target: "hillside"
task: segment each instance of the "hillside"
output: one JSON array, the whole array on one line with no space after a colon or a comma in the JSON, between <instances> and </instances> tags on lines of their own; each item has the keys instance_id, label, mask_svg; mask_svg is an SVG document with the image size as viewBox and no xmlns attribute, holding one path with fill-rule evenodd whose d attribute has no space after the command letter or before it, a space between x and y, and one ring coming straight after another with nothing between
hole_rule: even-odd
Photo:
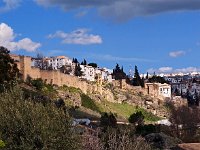
<instances>
[{"instance_id":1,"label":"hillside","mask_svg":"<svg viewBox=\"0 0 200 150\"><path fill-rule=\"evenodd\" d=\"M100 118L101 114L105 112L114 114L118 121L122 121L126 122L130 115L137 111L141 111L145 117L145 120L147 123L156 121L163 117L162 115L155 115L151 112L155 112L155 109L161 111L165 112L165 110L162 106L157 104L158 99L154 99L145 94L144 90L132 87L131 88L121 89L118 87L111 84L104 84L103 89L103 94L98 93L98 92L86 94L79 89L74 87L69 87L65 85L60 87L49 85L42 83L42 87L38 90L37 85L32 83L28 85L24 84L21 85L23 88L36 94L37 93L40 95L44 95L45 99L52 99L54 100L63 99L71 115L76 118L88 118L93 120L97 120ZM33 96L36 97L38 96Z\"/></svg>"}]
</instances>

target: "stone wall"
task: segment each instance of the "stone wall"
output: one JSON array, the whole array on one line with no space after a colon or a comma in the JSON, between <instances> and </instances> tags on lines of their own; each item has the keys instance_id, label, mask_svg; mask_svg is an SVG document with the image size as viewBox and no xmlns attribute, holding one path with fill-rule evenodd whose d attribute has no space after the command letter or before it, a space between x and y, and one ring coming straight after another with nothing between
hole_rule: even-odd
<instances>
[{"instance_id":1,"label":"stone wall","mask_svg":"<svg viewBox=\"0 0 200 150\"><path fill-rule=\"evenodd\" d=\"M19 56L19 62L16 62L17 65L19 70L22 75L22 78L25 82L27 78L27 77L31 77L33 79L41 78L42 79L48 84L54 84L60 86L65 85L74 87L79 88L85 93L87 93L98 92L102 94L102 90L101 85L92 85L74 76L69 75L61 73L60 71L54 70L40 70L39 68L31 67L31 57L23 56Z\"/></svg>"}]
</instances>

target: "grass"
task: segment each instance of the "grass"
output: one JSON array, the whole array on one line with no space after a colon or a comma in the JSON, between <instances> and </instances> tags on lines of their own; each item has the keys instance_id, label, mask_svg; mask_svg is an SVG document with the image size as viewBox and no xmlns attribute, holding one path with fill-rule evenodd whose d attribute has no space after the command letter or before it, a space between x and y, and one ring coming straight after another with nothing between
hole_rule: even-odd
<instances>
[{"instance_id":1,"label":"grass","mask_svg":"<svg viewBox=\"0 0 200 150\"><path fill-rule=\"evenodd\" d=\"M61 90L68 91L72 93L82 93L81 89L73 87L69 87L65 85L64 84L61 88L60 86Z\"/></svg>"},{"instance_id":2,"label":"grass","mask_svg":"<svg viewBox=\"0 0 200 150\"><path fill-rule=\"evenodd\" d=\"M154 115L150 112L147 112L145 109L136 107L127 103L121 103L123 104L109 102L104 100L99 103L100 102L96 102L93 100L88 96L84 94L83 93L81 97L82 101L82 106L97 112L100 113L107 112L111 112L116 115L118 119L123 119L127 120L128 119L130 115L138 111L141 111L145 118L145 121L148 122L154 122L159 120L160 118Z\"/></svg>"},{"instance_id":3,"label":"grass","mask_svg":"<svg viewBox=\"0 0 200 150\"><path fill-rule=\"evenodd\" d=\"M81 94L81 100L82 106L90 109L97 112L101 112L101 111L97 105L96 104L94 100L93 100L88 96L84 94Z\"/></svg>"}]
</instances>

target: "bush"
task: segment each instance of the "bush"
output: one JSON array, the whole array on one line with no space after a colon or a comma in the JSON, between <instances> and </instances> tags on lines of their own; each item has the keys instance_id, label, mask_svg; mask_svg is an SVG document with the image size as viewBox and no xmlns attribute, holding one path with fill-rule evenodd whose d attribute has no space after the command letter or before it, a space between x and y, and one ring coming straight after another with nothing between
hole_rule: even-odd
<instances>
[{"instance_id":1,"label":"bush","mask_svg":"<svg viewBox=\"0 0 200 150\"><path fill-rule=\"evenodd\" d=\"M4 148L5 147L5 143L1 140L0 141L0 148Z\"/></svg>"},{"instance_id":2,"label":"bush","mask_svg":"<svg viewBox=\"0 0 200 150\"><path fill-rule=\"evenodd\" d=\"M157 132L157 127L155 125L149 124L147 125L138 125L136 128L136 134L138 134L144 136L148 134Z\"/></svg>"},{"instance_id":3,"label":"bush","mask_svg":"<svg viewBox=\"0 0 200 150\"><path fill-rule=\"evenodd\" d=\"M116 127L117 125L117 121L115 117L112 113L108 114L109 113L105 113L101 116L100 121L100 125L103 126L107 126Z\"/></svg>"},{"instance_id":4,"label":"bush","mask_svg":"<svg viewBox=\"0 0 200 150\"><path fill-rule=\"evenodd\" d=\"M139 124L143 124L144 122L144 116L140 110L139 112L133 113L128 119L130 123L132 123L137 124L135 123Z\"/></svg>"},{"instance_id":5,"label":"bush","mask_svg":"<svg viewBox=\"0 0 200 150\"><path fill-rule=\"evenodd\" d=\"M43 80L40 78L38 79L32 80L31 83L37 90L42 90L42 89L44 86Z\"/></svg>"},{"instance_id":6,"label":"bush","mask_svg":"<svg viewBox=\"0 0 200 150\"><path fill-rule=\"evenodd\" d=\"M155 115L150 112L149 112L142 108L138 108L138 111L141 111L144 117L144 118L145 121L149 121L154 122L160 120L160 117L159 117Z\"/></svg>"},{"instance_id":7,"label":"bush","mask_svg":"<svg viewBox=\"0 0 200 150\"><path fill-rule=\"evenodd\" d=\"M72 150L79 149L79 139L75 136L74 131L70 124L71 124L71 120L65 112L61 109L56 108L54 103L49 103L45 106L40 103L34 103L23 98L23 94L20 89L21 88L16 87L10 92L6 92L0 95L0 126L0 130L2 133L2 139L6 144L5 148L9 150L16 149L59 149L68 149Z\"/></svg>"},{"instance_id":8,"label":"bush","mask_svg":"<svg viewBox=\"0 0 200 150\"><path fill-rule=\"evenodd\" d=\"M132 130L127 129L113 128L108 128L107 132L101 134L101 141L103 146L102 150L150 150L151 148L149 144L141 137L135 137L130 135L131 131Z\"/></svg>"}]
</instances>

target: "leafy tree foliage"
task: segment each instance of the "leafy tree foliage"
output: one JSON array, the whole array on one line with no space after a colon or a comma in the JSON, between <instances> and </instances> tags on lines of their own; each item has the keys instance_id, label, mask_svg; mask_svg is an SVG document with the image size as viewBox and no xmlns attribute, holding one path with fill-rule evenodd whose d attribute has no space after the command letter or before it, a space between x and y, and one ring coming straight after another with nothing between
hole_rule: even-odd
<instances>
[{"instance_id":1,"label":"leafy tree foliage","mask_svg":"<svg viewBox=\"0 0 200 150\"><path fill-rule=\"evenodd\" d=\"M31 81L31 84L38 90L42 90L43 86L44 88L44 83L42 79L40 77L39 79L35 79Z\"/></svg>"},{"instance_id":2,"label":"leafy tree foliage","mask_svg":"<svg viewBox=\"0 0 200 150\"><path fill-rule=\"evenodd\" d=\"M87 61L84 59L81 63L81 65L87 65Z\"/></svg>"},{"instance_id":3,"label":"leafy tree foliage","mask_svg":"<svg viewBox=\"0 0 200 150\"><path fill-rule=\"evenodd\" d=\"M171 103L170 111L170 115L169 120L172 124L171 126L172 130L172 134L173 134L185 142L199 142L200 140L199 138L198 127L200 120L200 109L195 107L191 108L192 107L184 106L176 107L172 104ZM182 127L180 128L179 126L181 125Z\"/></svg>"},{"instance_id":4,"label":"leafy tree foliage","mask_svg":"<svg viewBox=\"0 0 200 150\"><path fill-rule=\"evenodd\" d=\"M93 66L91 67L97 68L99 66L95 63L89 63L88 66Z\"/></svg>"},{"instance_id":5,"label":"leafy tree foliage","mask_svg":"<svg viewBox=\"0 0 200 150\"><path fill-rule=\"evenodd\" d=\"M135 86L139 86L144 87L144 78L141 79L140 75L138 71L137 66L135 66L135 71L133 81L133 85Z\"/></svg>"},{"instance_id":6,"label":"leafy tree foliage","mask_svg":"<svg viewBox=\"0 0 200 150\"><path fill-rule=\"evenodd\" d=\"M113 69L113 76L115 80L127 79L125 78L127 78L126 74L123 70L123 67L120 68L118 63L117 62L115 69Z\"/></svg>"},{"instance_id":7,"label":"leafy tree foliage","mask_svg":"<svg viewBox=\"0 0 200 150\"><path fill-rule=\"evenodd\" d=\"M137 125L142 125L144 122L144 116L141 111L137 111L139 112L134 113L131 115L130 116L128 119L130 123L139 124Z\"/></svg>"},{"instance_id":8,"label":"leafy tree foliage","mask_svg":"<svg viewBox=\"0 0 200 150\"><path fill-rule=\"evenodd\" d=\"M152 77L147 80L151 83L152 83L156 82L159 83L164 84L162 83L167 83L167 81L162 77L155 75L152 76Z\"/></svg>"},{"instance_id":9,"label":"leafy tree foliage","mask_svg":"<svg viewBox=\"0 0 200 150\"><path fill-rule=\"evenodd\" d=\"M65 74L69 74L73 71L72 70L71 66L63 65L60 69L61 72Z\"/></svg>"},{"instance_id":10,"label":"leafy tree foliage","mask_svg":"<svg viewBox=\"0 0 200 150\"><path fill-rule=\"evenodd\" d=\"M187 101L189 106L199 106L200 97L197 91L195 89L195 93L193 94L192 95L188 89L186 95Z\"/></svg>"},{"instance_id":11,"label":"leafy tree foliage","mask_svg":"<svg viewBox=\"0 0 200 150\"><path fill-rule=\"evenodd\" d=\"M147 71L146 78L147 80L149 77L148 73Z\"/></svg>"},{"instance_id":12,"label":"leafy tree foliage","mask_svg":"<svg viewBox=\"0 0 200 150\"><path fill-rule=\"evenodd\" d=\"M28 149L37 150L47 150L45 149L54 150L63 150L67 149L72 150L79 150L80 142L78 139L77 135L74 131L73 127L71 125L71 120L69 116L63 110L56 107L54 103L49 103L45 105L36 102L31 99L24 99L23 93L19 87L14 87L11 91L0 94L0 126L0 131L2 131L1 137L5 144L3 149L10 150L30 150Z\"/></svg>"},{"instance_id":13,"label":"leafy tree foliage","mask_svg":"<svg viewBox=\"0 0 200 150\"><path fill-rule=\"evenodd\" d=\"M174 92L175 95L177 96L181 96L181 94L177 88L176 88Z\"/></svg>"},{"instance_id":14,"label":"leafy tree foliage","mask_svg":"<svg viewBox=\"0 0 200 150\"><path fill-rule=\"evenodd\" d=\"M43 70L53 70L51 69L52 67L53 66L48 66L48 64L46 60L45 61L44 57L42 53L37 53L36 58L34 58L35 62L34 66L35 64L35 67L42 69Z\"/></svg>"},{"instance_id":15,"label":"leafy tree foliage","mask_svg":"<svg viewBox=\"0 0 200 150\"><path fill-rule=\"evenodd\" d=\"M8 85L8 84L13 82L14 81L15 81L19 74L19 71L16 64L15 64L13 59L12 59L9 54L11 52L4 47L0 47L0 83L1 87L3 85Z\"/></svg>"},{"instance_id":16,"label":"leafy tree foliage","mask_svg":"<svg viewBox=\"0 0 200 150\"><path fill-rule=\"evenodd\" d=\"M74 72L75 76L81 77L79 76L82 76L83 72L80 70L82 70L79 63L77 63L75 67L75 74Z\"/></svg>"},{"instance_id":17,"label":"leafy tree foliage","mask_svg":"<svg viewBox=\"0 0 200 150\"><path fill-rule=\"evenodd\" d=\"M77 59L78 58L73 58L72 62L76 64L79 63Z\"/></svg>"},{"instance_id":18,"label":"leafy tree foliage","mask_svg":"<svg viewBox=\"0 0 200 150\"><path fill-rule=\"evenodd\" d=\"M117 121L115 117L112 113L108 114L109 113L105 113L101 116L100 121L101 126L105 126L105 127L109 126L112 127L116 127L117 123Z\"/></svg>"}]
</instances>

